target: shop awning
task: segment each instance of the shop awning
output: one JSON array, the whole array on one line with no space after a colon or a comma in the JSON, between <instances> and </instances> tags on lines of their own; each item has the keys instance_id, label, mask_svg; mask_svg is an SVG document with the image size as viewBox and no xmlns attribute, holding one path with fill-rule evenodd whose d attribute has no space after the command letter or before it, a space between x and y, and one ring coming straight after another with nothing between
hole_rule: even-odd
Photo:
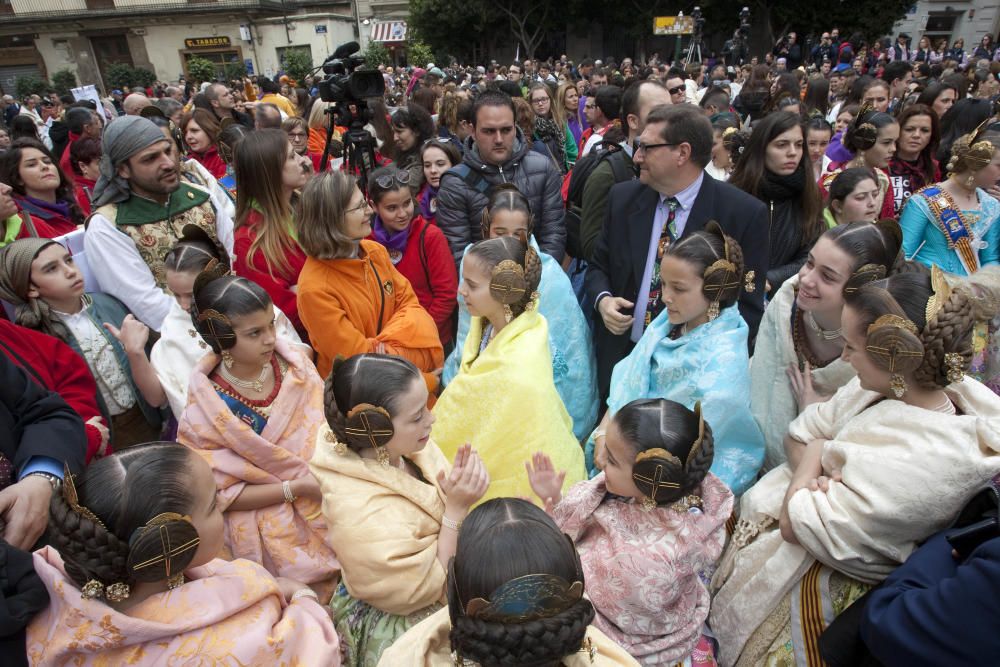
<instances>
[{"instance_id":1,"label":"shop awning","mask_svg":"<svg viewBox=\"0 0 1000 667\"><path fill-rule=\"evenodd\" d=\"M373 23L370 37L371 41L382 42L402 42L406 40L407 30L407 25L405 21L386 21Z\"/></svg>"}]
</instances>

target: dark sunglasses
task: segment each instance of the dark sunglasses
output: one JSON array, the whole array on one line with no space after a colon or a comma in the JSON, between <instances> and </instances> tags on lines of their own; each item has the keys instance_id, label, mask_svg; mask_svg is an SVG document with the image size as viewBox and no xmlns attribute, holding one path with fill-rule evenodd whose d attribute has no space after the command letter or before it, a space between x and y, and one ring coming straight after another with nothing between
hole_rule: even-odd
<instances>
[{"instance_id":1,"label":"dark sunglasses","mask_svg":"<svg viewBox=\"0 0 1000 667\"><path fill-rule=\"evenodd\" d=\"M686 87L685 85L681 85L668 89L668 92L672 95L678 94L679 93L683 91L685 91Z\"/></svg>"}]
</instances>

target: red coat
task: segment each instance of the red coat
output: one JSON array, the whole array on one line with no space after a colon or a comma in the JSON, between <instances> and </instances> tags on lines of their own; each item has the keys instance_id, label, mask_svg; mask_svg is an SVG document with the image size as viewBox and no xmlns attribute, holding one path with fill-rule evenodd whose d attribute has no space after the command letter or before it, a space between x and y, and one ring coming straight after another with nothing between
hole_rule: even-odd
<instances>
[{"instance_id":1,"label":"red coat","mask_svg":"<svg viewBox=\"0 0 1000 667\"><path fill-rule=\"evenodd\" d=\"M88 444L86 458L88 464L96 454L107 454L108 435L107 428L97 403L97 385L84 359L65 343L51 336L13 324L0 317L0 353L7 355L14 363L28 371L29 375L48 390L59 394L84 421Z\"/></svg>"},{"instance_id":2,"label":"red coat","mask_svg":"<svg viewBox=\"0 0 1000 667\"><path fill-rule=\"evenodd\" d=\"M281 272L277 267L273 267L273 274L264 256L263 251L258 249L251 263L249 259L250 249L256 237L256 226L262 221L262 213L252 210L245 224L238 227L234 234L234 252L236 260L233 268L236 274L251 280L261 286L268 294L276 306L287 316L301 336L306 340L306 333L299 317L297 306L297 295L291 288L297 285L299 275L305 263L306 255L296 244L294 250L285 255L290 269L287 273Z\"/></svg>"},{"instance_id":3,"label":"red coat","mask_svg":"<svg viewBox=\"0 0 1000 667\"><path fill-rule=\"evenodd\" d=\"M457 306L458 277L450 247L442 231L419 215L413 219L407 244L402 258L394 267L409 280L421 306L429 313L437 326L442 346L447 345L454 337L453 315ZM370 240L376 240L372 234Z\"/></svg>"},{"instance_id":4,"label":"red coat","mask_svg":"<svg viewBox=\"0 0 1000 667\"><path fill-rule=\"evenodd\" d=\"M216 146L212 145L208 150L203 153L190 152L190 157L196 160L210 172L215 179L219 179L226 174L226 164L219 155Z\"/></svg>"},{"instance_id":5,"label":"red coat","mask_svg":"<svg viewBox=\"0 0 1000 667\"><path fill-rule=\"evenodd\" d=\"M41 205L14 194L13 198L21 213L29 215L39 238L54 238L77 230L78 226L76 221L52 207ZM24 224L18 238L31 235Z\"/></svg>"},{"instance_id":6,"label":"red coat","mask_svg":"<svg viewBox=\"0 0 1000 667\"><path fill-rule=\"evenodd\" d=\"M59 165L66 177L72 181L76 181L80 178L72 168L71 154L70 154L72 145L83 136L70 132L68 136L69 140L65 146L62 155L59 160ZM87 212L89 213L89 207Z\"/></svg>"}]
</instances>

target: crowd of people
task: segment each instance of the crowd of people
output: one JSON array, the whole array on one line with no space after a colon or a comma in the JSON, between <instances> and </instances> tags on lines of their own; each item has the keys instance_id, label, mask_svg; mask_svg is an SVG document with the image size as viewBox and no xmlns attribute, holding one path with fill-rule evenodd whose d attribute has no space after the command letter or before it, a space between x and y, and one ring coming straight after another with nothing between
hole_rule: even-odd
<instances>
[{"instance_id":1,"label":"crowd of people","mask_svg":"<svg viewBox=\"0 0 1000 667\"><path fill-rule=\"evenodd\" d=\"M903 36L871 45L829 31L808 54L792 34L751 64L530 60L476 67L383 68L385 97L365 101L377 146L370 170L344 158L346 133L311 79L163 84L92 100L36 96L4 102L0 163L0 643L10 665L188 664L405 666L762 665L934 665L991 662L1000 652L993 624L1000 616L1000 182L1000 54L987 37L973 53Z\"/></svg>"}]
</instances>

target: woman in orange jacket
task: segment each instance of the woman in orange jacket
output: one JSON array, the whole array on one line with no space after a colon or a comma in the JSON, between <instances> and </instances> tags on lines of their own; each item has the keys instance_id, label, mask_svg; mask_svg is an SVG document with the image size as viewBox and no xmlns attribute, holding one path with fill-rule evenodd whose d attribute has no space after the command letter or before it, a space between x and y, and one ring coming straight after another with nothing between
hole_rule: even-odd
<instances>
[{"instance_id":1,"label":"woman in orange jacket","mask_svg":"<svg viewBox=\"0 0 1000 667\"><path fill-rule=\"evenodd\" d=\"M317 355L316 367L324 378L328 375L337 356L349 357L360 353L377 352L396 355L408 359L420 369L432 394L438 388L443 352L434 320L420 304L410 283L393 265L385 248L375 241L365 240L372 232L372 209L353 176L339 172L326 172L313 178L304 188L296 221L299 243L308 256L298 280L298 310Z\"/></svg>"}]
</instances>

